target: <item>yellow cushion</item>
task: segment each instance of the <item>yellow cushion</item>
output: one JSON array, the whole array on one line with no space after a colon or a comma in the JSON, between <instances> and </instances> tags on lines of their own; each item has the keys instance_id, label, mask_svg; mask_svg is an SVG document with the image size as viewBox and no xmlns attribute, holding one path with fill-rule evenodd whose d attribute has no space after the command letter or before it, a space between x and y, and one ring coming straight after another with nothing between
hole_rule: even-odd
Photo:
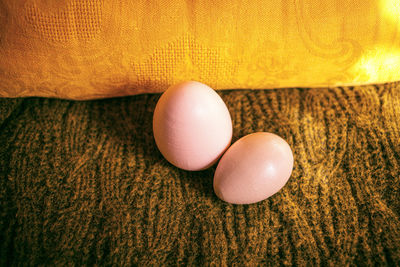
<instances>
[{"instance_id":1,"label":"yellow cushion","mask_svg":"<svg viewBox=\"0 0 400 267\"><path fill-rule=\"evenodd\" d=\"M105 0L0 0L0 96L10 97L25 96L43 96L80 99L87 99L163 91L171 84L184 80L197 80L205 83L216 89L241 88L313 87L378 83L400 80L400 2L396 0L352 1L346 0L324 0L270 1L258 0L236 1L197 1L165 0L155 1L139 0L133 1Z\"/></svg>"}]
</instances>

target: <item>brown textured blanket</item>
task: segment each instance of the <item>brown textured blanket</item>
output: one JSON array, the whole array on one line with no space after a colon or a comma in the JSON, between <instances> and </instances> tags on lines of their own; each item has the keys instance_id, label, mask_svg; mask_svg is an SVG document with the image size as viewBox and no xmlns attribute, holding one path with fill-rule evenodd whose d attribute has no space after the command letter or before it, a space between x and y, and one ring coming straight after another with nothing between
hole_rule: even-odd
<instances>
[{"instance_id":1,"label":"brown textured blanket","mask_svg":"<svg viewBox=\"0 0 400 267\"><path fill-rule=\"evenodd\" d=\"M242 206L224 203L214 195L212 184L215 167L202 172L187 172L173 167L158 152L152 137L152 112L160 95L145 95L83 102L40 98L0 99L0 241L0 265L62 265L70 263L77 265L200 265L324 265L336 266L350 264L375 265L400 265L400 259L400 83L391 83L386 85L336 88L262 90L258 91L238 90L219 92L229 108L234 122L234 140L254 131L269 131L282 136L292 147L295 159L294 171L286 186L277 194L260 203Z\"/></svg>"}]
</instances>

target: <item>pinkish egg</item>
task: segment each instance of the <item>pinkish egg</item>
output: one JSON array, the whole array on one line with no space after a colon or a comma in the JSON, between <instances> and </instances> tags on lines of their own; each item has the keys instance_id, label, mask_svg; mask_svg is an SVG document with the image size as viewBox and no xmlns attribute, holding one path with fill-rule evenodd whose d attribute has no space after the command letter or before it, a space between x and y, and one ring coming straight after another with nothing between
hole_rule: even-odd
<instances>
[{"instance_id":1,"label":"pinkish egg","mask_svg":"<svg viewBox=\"0 0 400 267\"><path fill-rule=\"evenodd\" d=\"M249 204L258 202L266 199L279 191L287 182L292 172L293 166L293 155L290 147L286 141L275 134L263 132L257 132L243 137L234 143L225 153L222 157L217 167L214 177L214 191L219 198L227 202L235 204Z\"/></svg>"},{"instance_id":2,"label":"pinkish egg","mask_svg":"<svg viewBox=\"0 0 400 267\"><path fill-rule=\"evenodd\" d=\"M158 102L155 109L153 119L153 132L156 144L163 156L172 164L182 169L195 171L205 169L211 166L216 162L231 143L232 133L232 121L228 110L224 102L216 92L208 86L199 82L193 81L188 81L171 86L163 93Z\"/></svg>"}]
</instances>

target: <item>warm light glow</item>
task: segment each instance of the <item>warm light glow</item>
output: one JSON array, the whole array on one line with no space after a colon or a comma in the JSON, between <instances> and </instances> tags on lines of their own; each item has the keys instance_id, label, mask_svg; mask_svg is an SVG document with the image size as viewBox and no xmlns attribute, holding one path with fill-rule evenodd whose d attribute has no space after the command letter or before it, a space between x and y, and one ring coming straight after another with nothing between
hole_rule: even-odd
<instances>
[{"instance_id":1,"label":"warm light glow","mask_svg":"<svg viewBox=\"0 0 400 267\"><path fill-rule=\"evenodd\" d=\"M393 19L396 21L400 20L399 19L400 13L400 1L398 0L381 0L381 4L382 10L384 13L384 14Z\"/></svg>"},{"instance_id":2,"label":"warm light glow","mask_svg":"<svg viewBox=\"0 0 400 267\"><path fill-rule=\"evenodd\" d=\"M361 71L359 78L366 79L370 81L375 81L377 80L386 81L394 79L397 79L400 72L400 50L392 51L387 51L383 48L376 48L364 54L356 66L356 71Z\"/></svg>"}]
</instances>

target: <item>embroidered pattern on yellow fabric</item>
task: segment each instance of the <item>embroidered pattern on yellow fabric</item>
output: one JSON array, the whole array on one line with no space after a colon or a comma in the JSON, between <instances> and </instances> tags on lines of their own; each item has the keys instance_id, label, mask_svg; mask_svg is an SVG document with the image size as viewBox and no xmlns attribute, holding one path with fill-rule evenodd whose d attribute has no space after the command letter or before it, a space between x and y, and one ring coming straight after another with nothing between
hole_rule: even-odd
<instances>
[{"instance_id":1,"label":"embroidered pattern on yellow fabric","mask_svg":"<svg viewBox=\"0 0 400 267\"><path fill-rule=\"evenodd\" d=\"M250 88L255 89L293 87L313 87L380 83L400 80L400 7L395 0L360 1L332 0L230 1L179 1L161 0L157 1L77 0L0 0L0 96L7 97L30 96L42 96L81 99L109 97L163 91L171 84L184 80L198 80L218 89Z\"/></svg>"}]
</instances>

